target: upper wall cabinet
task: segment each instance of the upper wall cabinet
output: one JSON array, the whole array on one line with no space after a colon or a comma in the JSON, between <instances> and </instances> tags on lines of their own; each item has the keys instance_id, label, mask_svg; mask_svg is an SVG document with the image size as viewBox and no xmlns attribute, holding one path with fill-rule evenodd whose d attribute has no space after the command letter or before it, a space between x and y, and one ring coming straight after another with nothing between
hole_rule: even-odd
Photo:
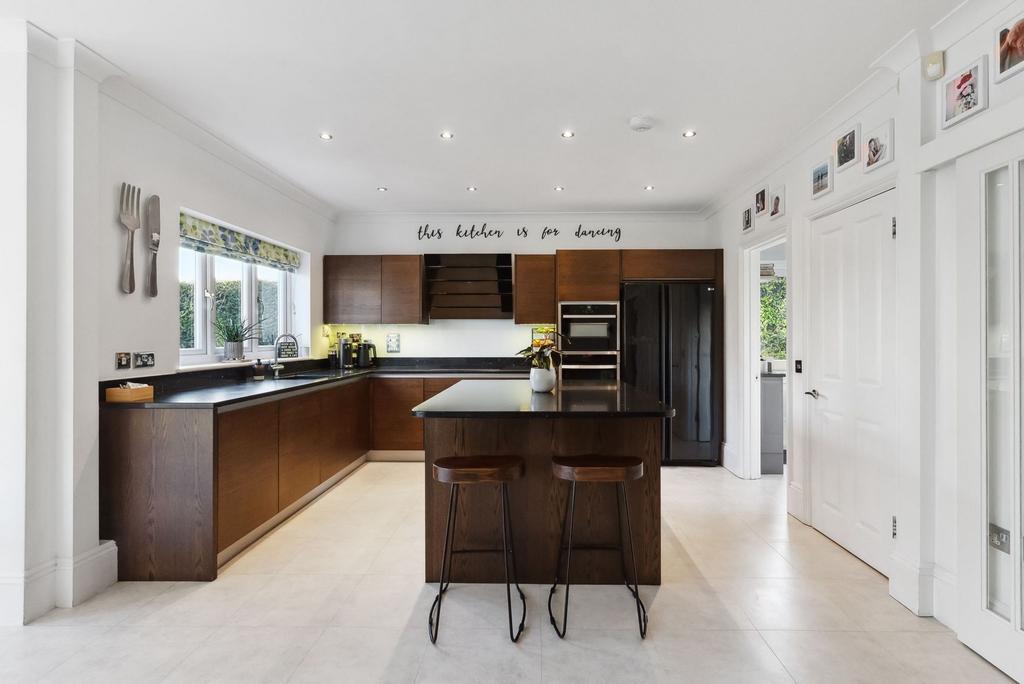
<instances>
[{"instance_id":1,"label":"upper wall cabinet","mask_svg":"<svg viewBox=\"0 0 1024 684\"><path fill-rule=\"evenodd\" d=\"M619 300L620 278L620 250L557 250L556 255L557 301L615 301Z\"/></svg>"},{"instance_id":2,"label":"upper wall cabinet","mask_svg":"<svg viewBox=\"0 0 1024 684\"><path fill-rule=\"evenodd\" d=\"M414 324L426 322L424 299L424 257L420 255L386 255L381 257L381 323Z\"/></svg>"},{"instance_id":3,"label":"upper wall cabinet","mask_svg":"<svg viewBox=\"0 0 1024 684\"><path fill-rule=\"evenodd\" d=\"M634 249L621 251L621 279L625 281L648 280L714 280L721 250L660 250Z\"/></svg>"},{"instance_id":4,"label":"upper wall cabinet","mask_svg":"<svg viewBox=\"0 0 1024 684\"><path fill-rule=\"evenodd\" d=\"M422 255L335 255L324 257L324 323L424 323L423 289L424 271Z\"/></svg>"},{"instance_id":5,"label":"upper wall cabinet","mask_svg":"<svg viewBox=\"0 0 1024 684\"><path fill-rule=\"evenodd\" d=\"M556 320L555 281L555 255L516 255L514 265L514 321L518 324L553 324Z\"/></svg>"}]
</instances>

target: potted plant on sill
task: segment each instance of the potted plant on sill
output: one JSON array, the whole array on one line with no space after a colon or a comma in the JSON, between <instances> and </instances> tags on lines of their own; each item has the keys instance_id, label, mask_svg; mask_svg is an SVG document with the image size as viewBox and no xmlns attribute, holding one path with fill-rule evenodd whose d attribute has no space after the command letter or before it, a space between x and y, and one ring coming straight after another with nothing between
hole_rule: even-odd
<instances>
[{"instance_id":1,"label":"potted plant on sill","mask_svg":"<svg viewBox=\"0 0 1024 684\"><path fill-rule=\"evenodd\" d=\"M258 339L260 325L259 321L248 324L243 320L229 319L225 320L215 319L213 323L215 331L224 341L224 361L244 360L244 342L251 340Z\"/></svg>"},{"instance_id":2,"label":"potted plant on sill","mask_svg":"<svg viewBox=\"0 0 1024 684\"><path fill-rule=\"evenodd\" d=\"M551 392L557 383L557 378L555 367L560 360L562 354L556 347L556 341L553 336L538 339L534 339L529 347L520 350L517 354L529 360L531 366L530 373L530 383L532 391L542 393ZM536 332L554 336L563 337L552 328L538 328Z\"/></svg>"}]
</instances>

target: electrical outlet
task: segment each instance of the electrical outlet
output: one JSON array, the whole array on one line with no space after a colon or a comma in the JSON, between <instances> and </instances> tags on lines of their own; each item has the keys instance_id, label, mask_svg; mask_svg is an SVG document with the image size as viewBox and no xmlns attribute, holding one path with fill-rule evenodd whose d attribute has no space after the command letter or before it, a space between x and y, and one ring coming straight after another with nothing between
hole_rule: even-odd
<instances>
[{"instance_id":1,"label":"electrical outlet","mask_svg":"<svg viewBox=\"0 0 1024 684\"><path fill-rule=\"evenodd\" d=\"M998 526L989 522L989 546L1008 555L1010 552L1010 534L1009 530Z\"/></svg>"},{"instance_id":2,"label":"electrical outlet","mask_svg":"<svg viewBox=\"0 0 1024 684\"><path fill-rule=\"evenodd\" d=\"M400 333L388 333L385 338L386 344L386 349L387 353L400 353L401 344L400 343Z\"/></svg>"},{"instance_id":3,"label":"electrical outlet","mask_svg":"<svg viewBox=\"0 0 1024 684\"><path fill-rule=\"evenodd\" d=\"M115 370L128 370L132 368L132 357L130 352L115 352Z\"/></svg>"},{"instance_id":4,"label":"electrical outlet","mask_svg":"<svg viewBox=\"0 0 1024 684\"><path fill-rule=\"evenodd\" d=\"M134 368L147 368L155 366L155 352L133 352L134 362Z\"/></svg>"}]
</instances>

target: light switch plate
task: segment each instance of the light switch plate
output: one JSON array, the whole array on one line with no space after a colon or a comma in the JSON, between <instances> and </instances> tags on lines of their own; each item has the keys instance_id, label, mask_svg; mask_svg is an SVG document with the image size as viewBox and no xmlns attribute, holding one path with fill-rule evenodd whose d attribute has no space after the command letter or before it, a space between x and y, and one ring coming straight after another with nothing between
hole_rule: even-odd
<instances>
[{"instance_id":1,"label":"light switch plate","mask_svg":"<svg viewBox=\"0 0 1024 684\"><path fill-rule=\"evenodd\" d=\"M115 370L127 370L132 368L132 356L130 352L115 352Z\"/></svg>"},{"instance_id":2,"label":"light switch plate","mask_svg":"<svg viewBox=\"0 0 1024 684\"><path fill-rule=\"evenodd\" d=\"M146 368L155 366L155 352L133 352L134 362L134 368Z\"/></svg>"},{"instance_id":3,"label":"light switch plate","mask_svg":"<svg viewBox=\"0 0 1024 684\"><path fill-rule=\"evenodd\" d=\"M386 351L389 353L400 353L400 333L388 333L385 338L386 344Z\"/></svg>"}]
</instances>

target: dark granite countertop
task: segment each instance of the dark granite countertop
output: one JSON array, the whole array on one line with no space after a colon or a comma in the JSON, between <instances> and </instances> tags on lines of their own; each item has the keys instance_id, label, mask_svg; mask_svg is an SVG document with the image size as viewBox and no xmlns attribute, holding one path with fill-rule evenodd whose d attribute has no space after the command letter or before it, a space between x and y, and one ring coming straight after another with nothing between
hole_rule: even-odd
<instances>
[{"instance_id":1,"label":"dark granite countertop","mask_svg":"<svg viewBox=\"0 0 1024 684\"><path fill-rule=\"evenodd\" d=\"M600 389L563 385L551 393L535 393L530 389L529 380L517 380L461 382L414 407L413 415L424 418L520 418L543 417L671 417L676 412L653 397L623 382L614 388Z\"/></svg>"},{"instance_id":2,"label":"dark granite countertop","mask_svg":"<svg viewBox=\"0 0 1024 684\"><path fill-rule=\"evenodd\" d=\"M223 406L262 399L282 394L350 380L369 375L381 377L499 377L525 377L525 372L513 370L470 368L466 369L448 368L385 367L376 368L340 370L314 369L299 372L290 377L286 375L278 379L268 378L261 381L252 380L222 383L206 387L195 387L158 392L153 401L145 402L116 403L102 402L105 407L132 409L145 408L217 408Z\"/></svg>"}]
</instances>

